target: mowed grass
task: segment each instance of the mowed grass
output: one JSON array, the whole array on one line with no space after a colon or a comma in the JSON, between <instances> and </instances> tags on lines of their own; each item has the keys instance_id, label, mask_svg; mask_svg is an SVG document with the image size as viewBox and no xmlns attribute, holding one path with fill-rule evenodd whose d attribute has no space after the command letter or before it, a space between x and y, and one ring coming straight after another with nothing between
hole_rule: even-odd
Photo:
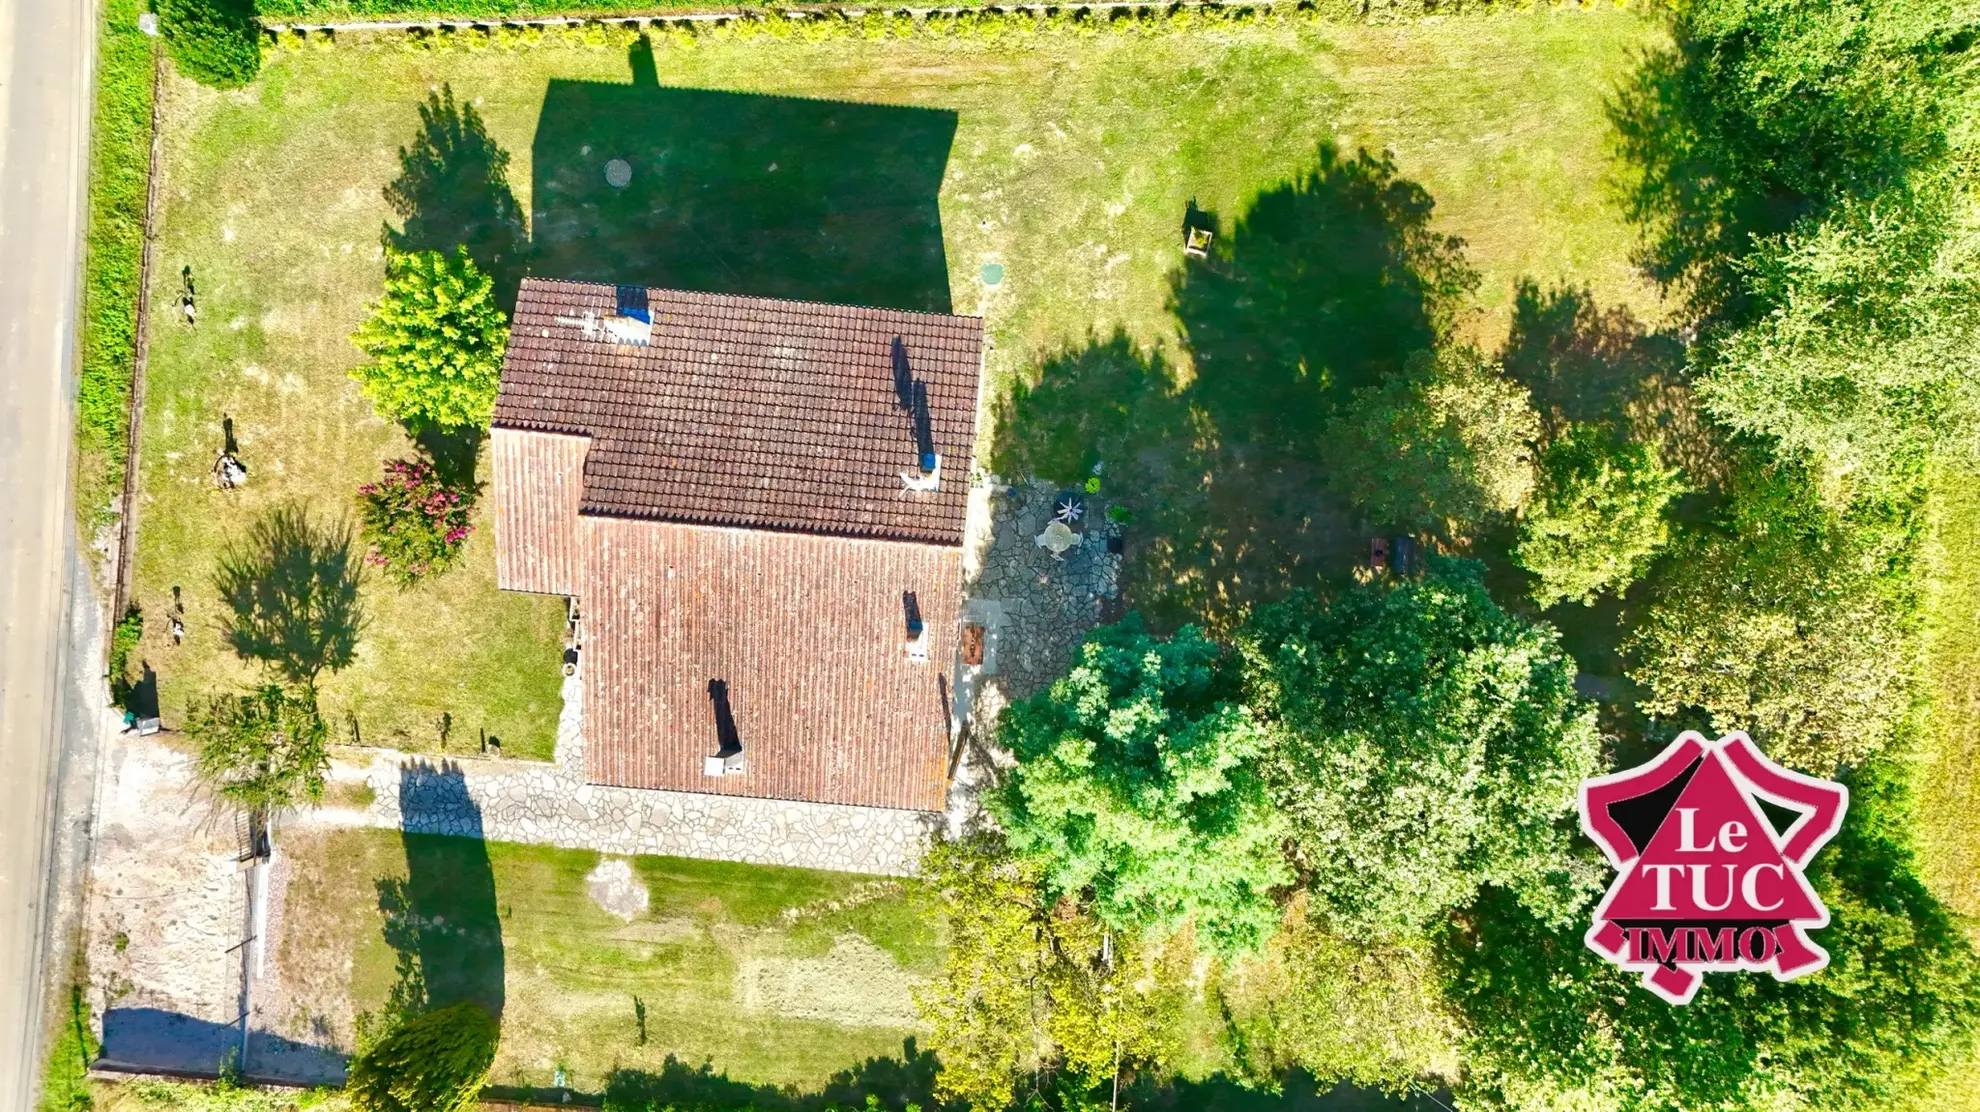
<instances>
[{"instance_id":1,"label":"mowed grass","mask_svg":"<svg viewBox=\"0 0 1980 1112\"><path fill-rule=\"evenodd\" d=\"M1918 843L1925 879L1941 900L1972 923L1976 942L1980 942L1980 568L1970 556L1980 545L1980 477L1950 469L1941 473L1932 486L1925 553L1926 587L1925 681L1931 705L1916 775Z\"/></svg>"},{"instance_id":2,"label":"mowed grass","mask_svg":"<svg viewBox=\"0 0 1980 1112\"><path fill-rule=\"evenodd\" d=\"M598 1091L612 1069L658 1071L670 1054L693 1067L706 1062L738 1081L814 1088L869 1057L900 1056L903 1040L916 1034L912 987L938 970L944 953L938 917L914 882L794 869L668 858L634 858L634 874L651 895L648 911L630 923L606 912L591 898L585 878L602 860L595 852L445 838L424 838L411 859L399 833L374 829L286 835L283 848L294 864L277 956L289 993L284 1013L298 1037L308 1037L316 1017L348 1048L350 1009L378 1008L397 977L397 954L386 941L386 917L378 908L379 881L405 880L415 905L442 906L474 886L451 883L449 893L421 893L423 868L452 879L483 867L493 874L493 909L449 908L448 922L474 922L486 911L500 925L503 1014L502 1044L492 1081L498 1085L547 1086L561 1067L575 1089ZM639 1043L634 998L645 1003L647 1040Z\"/></svg>"},{"instance_id":3,"label":"mowed grass","mask_svg":"<svg viewBox=\"0 0 1980 1112\"><path fill-rule=\"evenodd\" d=\"M1925 565L1927 571L1925 680L1930 708L1916 772L1915 821L1923 876L1931 890L1968 924L1968 935L1980 946L1980 567L1971 556L1980 546L1980 476L1949 469L1936 476L1930 500ZM1980 1110L1980 1055L1944 1079L1929 1106L1955 1112Z\"/></svg>"},{"instance_id":4,"label":"mowed grass","mask_svg":"<svg viewBox=\"0 0 1980 1112\"><path fill-rule=\"evenodd\" d=\"M1400 171L1435 197L1438 227L1466 239L1483 284L1466 328L1494 344L1519 279L1590 286L1597 302L1656 317L1656 297L1629 269L1630 232L1610 203L1605 94L1660 31L1629 11L1505 13L1383 26L1266 27L1172 36L717 42L657 49L658 85L953 111L953 141L936 155L939 219L903 218L940 258L925 297L987 319L991 398L1056 355L1117 331L1186 365L1169 299L1191 201L1231 228L1251 198L1312 168L1321 144L1393 151ZM382 286L381 232L398 224L382 193L420 129L419 106L443 87L476 111L509 159L507 180L522 213L536 213L539 264L560 270L626 267L632 281L711 280L735 290L826 290L842 301L899 299L897 285L860 297L867 265L887 252L771 243L739 255L713 243L724 194L761 201L811 169L770 155L745 165L754 136L701 163L697 210L678 205L667 218L618 226L591 204L608 149L537 134L552 80L631 84L633 71L623 50L547 46L521 53L408 52L348 35L334 51L276 52L254 86L226 94L170 79L165 90L166 178L153 314L136 598L154 614L139 656L158 670L168 722L195 697L254 678L221 644L214 558L255 516L283 502L304 502L322 516L351 513L356 487L409 447L399 429L375 417L346 374L361 356L347 339ZM462 567L412 592L374 580L363 592L370 619L354 666L322 682L322 701L345 739L427 751L499 735L507 753L547 757L554 737L561 603L496 591L485 515ZM251 481L222 496L208 478L226 416L233 418ZM785 258L867 261L836 275L768 273ZM161 613L175 584L186 598L187 643L171 648ZM199 327L176 321L183 267L197 284ZM884 142L886 120L868 115L860 142ZM845 235L827 200L816 236ZM795 112L773 118L837 122L844 114ZM697 119L670 128L692 145ZM815 135L789 146L814 158ZM657 167L639 164L635 181L649 184ZM534 165L539 144L559 165Z\"/></svg>"}]
</instances>

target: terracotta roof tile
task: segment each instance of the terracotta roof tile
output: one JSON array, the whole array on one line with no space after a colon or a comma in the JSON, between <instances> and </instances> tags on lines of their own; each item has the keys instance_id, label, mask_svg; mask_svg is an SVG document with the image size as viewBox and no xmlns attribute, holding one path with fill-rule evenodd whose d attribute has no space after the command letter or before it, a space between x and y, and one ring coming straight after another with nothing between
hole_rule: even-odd
<instances>
[{"instance_id":1,"label":"terracotta roof tile","mask_svg":"<svg viewBox=\"0 0 1980 1112\"><path fill-rule=\"evenodd\" d=\"M652 326L647 346L616 342L595 323L617 312L618 286L531 278L521 285L495 411L497 427L592 436L584 467L583 513L754 528L956 544L961 541L981 364L981 322L978 318L656 289L643 290ZM898 396L895 349L897 341L910 379L926 391L927 435L943 463L940 490L906 491L901 475L918 471L916 419Z\"/></svg>"},{"instance_id":2,"label":"terracotta roof tile","mask_svg":"<svg viewBox=\"0 0 1980 1112\"><path fill-rule=\"evenodd\" d=\"M952 661L961 589L961 550L957 547L586 516L577 525L582 556L583 726L586 780L605 784L919 810L943 808L949 737L943 680ZM724 684L745 766L740 775L707 776L702 763L720 748L711 683ZM926 625L926 659L911 659L906 647L905 595L911 593Z\"/></svg>"}]
</instances>

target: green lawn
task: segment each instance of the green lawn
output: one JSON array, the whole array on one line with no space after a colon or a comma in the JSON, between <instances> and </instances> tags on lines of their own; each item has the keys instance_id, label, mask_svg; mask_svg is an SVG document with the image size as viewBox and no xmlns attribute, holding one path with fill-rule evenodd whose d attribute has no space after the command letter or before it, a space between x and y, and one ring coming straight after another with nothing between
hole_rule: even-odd
<instances>
[{"instance_id":1,"label":"green lawn","mask_svg":"<svg viewBox=\"0 0 1980 1112\"><path fill-rule=\"evenodd\" d=\"M1658 30L1631 12L1567 10L1367 26L1263 27L1158 37L1008 35L1003 38L665 43L642 74L622 50L548 46L522 52L407 52L386 43L274 53L254 86L225 94L173 79L165 87L166 179L156 282L135 596L153 616L138 657L157 669L168 720L195 696L251 677L220 642L214 559L253 519L280 504L306 502L320 518L343 513L382 459L410 451L400 430L373 415L346 375L360 355L347 338L382 285L381 231L413 247L464 242L510 289L523 271L951 310L987 318L992 392L1035 378L1052 358L1119 333L1124 351L1164 353L1186 378L1189 360L1172 307L1185 210L1193 202L1231 236L1254 199L1318 167L1321 144L1393 150L1397 175L1434 200L1436 230L1464 237L1482 286L1459 327L1496 344L1518 280L1589 284L1596 302L1655 316L1656 298L1628 269L1629 232L1608 203L1604 94ZM354 665L322 682L323 703L345 738L424 751L499 735L510 754L548 756L554 730L561 603L496 592L485 518L462 567L410 593L375 578L361 592L368 616ZM251 480L230 496L213 491L207 472L223 441L223 417L232 417ZM161 616L175 585L183 592L188 640L174 649ZM423 132L435 142L402 180L397 213L384 191ZM196 283L200 324L188 329L175 316L185 266ZM634 165L634 186L618 194L601 184L604 161L616 156Z\"/></svg>"},{"instance_id":2,"label":"green lawn","mask_svg":"<svg viewBox=\"0 0 1980 1112\"><path fill-rule=\"evenodd\" d=\"M1927 627L1925 679L1931 706L1918 775L1917 817L1921 857L1927 882L1947 905L1976 924L1976 941L1980 941L1980 774L1980 612L1980 568L1971 557L1980 545L1980 479L1950 471L1933 484L1926 549Z\"/></svg>"},{"instance_id":3,"label":"green lawn","mask_svg":"<svg viewBox=\"0 0 1980 1112\"><path fill-rule=\"evenodd\" d=\"M1924 676L1930 707L1916 774L1916 824L1923 877L1936 895L1967 922L1969 934L1980 945L1980 779L1980 655L1980 566L1972 558L1980 543L1980 478L1950 469L1936 477L1929 506L1929 531L1925 548L1927 633ZM1930 1106L1954 1112L1980 1111L1980 1088L1972 1082L1980 1072L1979 1058L1947 1078Z\"/></svg>"},{"instance_id":4,"label":"green lawn","mask_svg":"<svg viewBox=\"0 0 1980 1112\"><path fill-rule=\"evenodd\" d=\"M495 1004L503 1013L503 1039L493 1084L546 1087L557 1067L568 1070L572 1086L597 1092L611 1069L658 1071L669 1054L695 1067L707 1062L737 1082L791 1084L810 1091L869 1057L899 1056L914 1027L911 987L939 968L944 951L935 916L912 883L806 870L668 858L636 858L633 872L651 895L647 912L629 923L609 914L590 898L585 878L601 861L594 852L354 829L284 838L295 867L277 957L291 991L285 1013L301 1038L321 1016L341 1040L349 1031L345 1008L378 1008L397 979L398 945L419 952L433 999L464 996ZM409 943L380 905L407 908L414 922L443 922L447 927ZM634 998L646 1005L647 1041L639 1044Z\"/></svg>"}]
</instances>

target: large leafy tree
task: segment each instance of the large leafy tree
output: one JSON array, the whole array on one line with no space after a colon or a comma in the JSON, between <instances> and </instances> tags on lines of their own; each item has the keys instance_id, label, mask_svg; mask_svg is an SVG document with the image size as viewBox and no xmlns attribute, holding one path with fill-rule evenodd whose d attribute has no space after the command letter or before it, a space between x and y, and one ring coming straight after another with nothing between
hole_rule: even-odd
<instances>
[{"instance_id":1,"label":"large leafy tree","mask_svg":"<svg viewBox=\"0 0 1980 1112\"><path fill-rule=\"evenodd\" d=\"M1980 966L1960 927L1919 881L1905 834L1910 822L1897 770L1878 763L1851 778L1851 810L1837 838L1812 861L1808 876L1832 914L1831 925L1812 937L1832 955L1828 969L1788 983L1753 975L1710 975L1689 1007L1669 1007L1585 946L1582 921L1550 926L1533 917L1505 892L1490 891L1440 943L1448 995L1469 1026L1467 1107L1532 1111L1597 1108L1658 1112L1676 1108L1730 1112L1788 1109L1833 1112L1907 1107L1937 1072L1964 1056L1980 1023Z\"/></svg>"},{"instance_id":2,"label":"large leafy tree","mask_svg":"<svg viewBox=\"0 0 1980 1112\"><path fill-rule=\"evenodd\" d=\"M350 1064L346 1091L359 1112L459 1112L473 1106L492 1066L499 1038L499 1023L478 1003L464 1001L421 1014L398 1026Z\"/></svg>"},{"instance_id":3,"label":"large leafy tree","mask_svg":"<svg viewBox=\"0 0 1980 1112\"><path fill-rule=\"evenodd\" d=\"M484 425L490 420L507 338L507 323L496 301L492 280L462 251L449 256L434 250L388 255L386 293L352 339L371 359L351 372L380 414L418 428Z\"/></svg>"},{"instance_id":4,"label":"large leafy tree","mask_svg":"<svg viewBox=\"0 0 1980 1112\"><path fill-rule=\"evenodd\" d=\"M1980 390L1975 387L1980 245L1973 223L1971 98L1975 87L1971 45L1980 17L1962 0L1688 0L1675 6L1674 48L1651 59L1616 105L1623 152L1641 171L1632 194L1634 212L1653 234L1652 269L1662 278L1687 284L1706 331L1692 354L1701 397L1713 416L1734 429L1772 439L1783 457L1809 465L1830 498L1882 493L1915 480L1920 462L1942 451L1980 457Z\"/></svg>"},{"instance_id":5,"label":"large leafy tree","mask_svg":"<svg viewBox=\"0 0 1980 1112\"><path fill-rule=\"evenodd\" d=\"M1822 772L1862 760L1887 744L1895 724L1907 710L1916 645L1910 557L1910 503L1862 502L1843 515L1822 505L1802 469L1748 457L1732 480L1726 520L1692 537L1674 554L1649 613L1625 642L1623 651L1635 661L1629 675L1650 691L1642 706L1651 715L1673 719L1692 707L1704 712L1716 729L1746 729L1779 761Z\"/></svg>"},{"instance_id":6,"label":"large leafy tree","mask_svg":"<svg viewBox=\"0 0 1980 1112\"><path fill-rule=\"evenodd\" d=\"M1669 540L1664 508L1681 487L1675 471L1662 467L1652 446L1624 439L1597 426L1572 427L1546 447L1540 458L1540 481L1521 519L1514 559L1537 577L1532 597L1542 608L1565 600L1589 604L1604 590L1623 591L1644 574L1655 553Z\"/></svg>"},{"instance_id":7,"label":"large leafy tree","mask_svg":"<svg viewBox=\"0 0 1980 1112\"><path fill-rule=\"evenodd\" d=\"M1443 528L1471 525L1492 514L1514 511L1525 501L1534 484L1532 443L1539 434L1539 417L1531 408L1527 389L1506 379L1496 366L1466 347L1414 356L1403 371L1357 391L1327 429L1321 445L1331 485L1378 523L1413 528Z\"/></svg>"},{"instance_id":8,"label":"large leafy tree","mask_svg":"<svg viewBox=\"0 0 1980 1112\"><path fill-rule=\"evenodd\" d=\"M921 862L922 875L939 898L949 936L942 974L917 992L917 1007L929 1029L929 1045L941 1056L942 1068L937 1077L937 1096L979 1108L1002 1108L1012 1105L1015 1079L1036 1064L1040 1051L1036 1030L1037 979L1050 950L1043 926L1049 919L1049 907L1040 889L1035 864L1011 857L993 836L936 843Z\"/></svg>"},{"instance_id":9,"label":"large leafy tree","mask_svg":"<svg viewBox=\"0 0 1980 1112\"><path fill-rule=\"evenodd\" d=\"M1950 456L1968 467L1980 460L1980 231L1967 221L1948 231L1943 205L1922 206L1907 197L1857 207L1762 243L1740 269L1747 291L1772 310L1743 327L1718 330L1701 353L1700 395L1711 414L1735 430L1772 438L1780 455L1805 463L1832 503L1858 496L1880 496L1914 482L1933 456Z\"/></svg>"},{"instance_id":10,"label":"large leafy tree","mask_svg":"<svg viewBox=\"0 0 1980 1112\"><path fill-rule=\"evenodd\" d=\"M1788 231L1799 222L1822 220L1837 206L1905 192L1943 166L1962 73L1971 9L1957 0L1687 0L1674 6L1673 47L1649 59L1614 104L1621 153L1638 171L1629 194L1632 212L1653 236L1646 262L1660 279L1689 282L1701 308L1738 314L1769 307L1747 305L1737 267L1756 240Z\"/></svg>"},{"instance_id":11,"label":"large leafy tree","mask_svg":"<svg viewBox=\"0 0 1980 1112\"><path fill-rule=\"evenodd\" d=\"M1170 931L1193 919L1198 938L1227 953L1259 945L1278 917L1272 893L1292 880L1279 846L1282 824L1272 807L1257 763L1267 744L1267 733L1241 701L1241 678L1231 654L1190 627L1168 640L1152 637L1133 615L1088 636L1070 672L1044 692L1008 708L998 722L998 739L1019 762L987 801L1018 855L1039 861L1047 890L1070 894L1090 891L1098 917L1118 931Z\"/></svg>"},{"instance_id":12,"label":"large leafy tree","mask_svg":"<svg viewBox=\"0 0 1980 1112\"><path fill-rule=\"evenodd\" d=\"M294 691L270 683L245 693L218 695L192 707L184 730L200 746L196 766L199 776L223 796L247 808L286 807L321 799L328 762L327 731L310 688Z\"/></svg>"},{"instance_id":13,"label":"large leafy tree","mask_svg":"<svg viewBox=\"0 0 1980 1112\"><path fill-rule=\"evenodd\" d=\"M1326 602L1303 594L1261 612L1245 632L1254 696L1276 734L1271 770L1280 804L1290 817L1301 869L1329 920L1352 934L1374 937L1411 933L1471 901L1482 883L1509 886L1530 907L1553 922L1577 905L1584 885L1570 856L1567 820L1580 780L1593 772L1599 749L1593 710L1573 694L1574 667L1551 628L1507 615L1488 597L1475 562L1438 560L1424 579L1394 586L1364 585Z\"/></svg>"},{"instance_id":14,"label":"large leafy tree","mask_svg":"<svg viewBox=\"0 0 1980 1112\"><path fill-rule=\"evenodd\" d=\"M1076 1097L1119 1079L1123 1072L1159 1068L1176 1054L1179 1011L1187 972L1168 968L1129 936L1115 936L1074 900L1053 897L1041 883L1037 862L1012 856L1000 837L982 835L937 844L923 861L924 877L939 896L949 936L943 972L917 995L917 1004L930 1029L929 1045L943 1063L934 1088L938 1097L986 1109L1014 1107L1021 1078Z\"/></svg>"}]
</instances>

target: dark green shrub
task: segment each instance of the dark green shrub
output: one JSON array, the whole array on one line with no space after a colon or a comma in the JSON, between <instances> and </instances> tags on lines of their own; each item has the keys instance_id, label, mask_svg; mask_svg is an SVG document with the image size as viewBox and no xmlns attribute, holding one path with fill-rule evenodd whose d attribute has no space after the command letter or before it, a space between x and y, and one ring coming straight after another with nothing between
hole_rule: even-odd
<instances>
[{"instance_id":1,"label":"dark green shrub","mask_svg":"<svg viewBox=\"0 0 1980 1112\"><path fill-rule=\"evenodd\" d=\"M473 1105L493 1063L500 1029L494 1017L479 1004L465 1001L415 1017L384 1036L374 1047L351 1062L346 1091L359 1112L455 1112Z\"/></svg>"},{"instance_id":2,"label":"dark green shrub","mask_svg":"<svg viewBox=\"0 0 1980 1112\"><path fill-rule=\"evenodd\" d=\"M144 626L142 610L132 602L111 633L108 655L108 669L113 703L122 706L132 690L128 674L130 658L141 640Z\"/></svg>"},{"instance_id":3,"label":"dark green shrub","mask_svg":"<svg viewBox=\"0 0 1980 1112\"><path fill-rule=\"evenodd\" d=\"M168 53L181 72L199 82L219 88L234 88L246 85L257 75L261 62L261 32L256 16L254 0L158 0L157 9Z\"/></svg>"}]
</instances>

